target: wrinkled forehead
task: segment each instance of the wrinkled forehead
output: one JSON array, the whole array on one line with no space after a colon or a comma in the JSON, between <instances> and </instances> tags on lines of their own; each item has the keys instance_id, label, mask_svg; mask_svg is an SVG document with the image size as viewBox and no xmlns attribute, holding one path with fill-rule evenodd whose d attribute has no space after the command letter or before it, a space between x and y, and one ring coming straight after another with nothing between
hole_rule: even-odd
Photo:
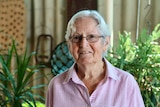
<instances>
[{"instance_id":1,"label":"wrinkled forehead","mask_svg":"<svg viewBox=\"0 0 160 107\"><path fill-rule=\"evenodd\" d=\"M98 21L94 18L90 16L86 16L84 17L85 16L81 17L76 18L76 19L73 24L73 26L71 30L71 34L75 33L76 32L76 28L77 26L81 26L82 24L87 26L87 24L91 24L91 22L94 26L98 27L99 25Z\"/></svg>"},{"instance_id":2,"label":"wrinkled forehead","mask_svg":"<svg viewBox=\"0 0 160 107\"><path fill-rule=\"evenodd\" d=\"M84 17L79 17L75 19L74 24L74 25L78 22L84 20L90 21L94 21L98 24L96 25L100 24L98 22L98 20L91 16L82 16Z\"/></svg>"}]
</instances>

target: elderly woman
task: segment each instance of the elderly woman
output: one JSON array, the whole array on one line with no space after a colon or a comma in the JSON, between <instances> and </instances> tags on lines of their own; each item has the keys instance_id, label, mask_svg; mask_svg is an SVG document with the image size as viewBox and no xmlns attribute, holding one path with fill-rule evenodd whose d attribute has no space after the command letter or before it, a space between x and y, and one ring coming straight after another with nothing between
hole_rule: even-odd
<instances>
[{"instance_id":1,"label":"elderly woman","mask_svg":"<svg viewBox=\"0 0 160 107\"><path fill-rule=\"evenodd\" d=\"M108 27L101 15L97 11L91 10L82 10L74 15L70 20L67 27L67 31L65 37L68 43L69 50L75 61L75 63L65 72L53 78L50 83L48 87L47 97L46 102L46 107L144 107L143 100L137 83L132 75L122 70L117 68L110 64L104 56L109 46L110 38L110 32Z\"/></svg>"}]
</instances>

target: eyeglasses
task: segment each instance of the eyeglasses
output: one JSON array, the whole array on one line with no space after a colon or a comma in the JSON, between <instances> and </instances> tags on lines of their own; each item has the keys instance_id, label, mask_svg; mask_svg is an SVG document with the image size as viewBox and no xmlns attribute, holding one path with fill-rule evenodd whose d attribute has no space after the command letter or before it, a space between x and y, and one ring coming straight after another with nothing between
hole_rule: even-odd
<instances>
[{"instance_id":1,"label":"eyeglasses","mask_svg":"<svg viewBox=\"0 0 160 107\"><path fill-rule=\"evenodd\" d=\"M77 43L82 41L83 38L87 38L86 39L89 43L93 43L98 41L100 37L101 38L104 38L104 36L90 35L86 35L88 36L84 37L81 35L73 35L75 36L70 36L69 38L73 43Z\"/></svg>"}]
</instances>

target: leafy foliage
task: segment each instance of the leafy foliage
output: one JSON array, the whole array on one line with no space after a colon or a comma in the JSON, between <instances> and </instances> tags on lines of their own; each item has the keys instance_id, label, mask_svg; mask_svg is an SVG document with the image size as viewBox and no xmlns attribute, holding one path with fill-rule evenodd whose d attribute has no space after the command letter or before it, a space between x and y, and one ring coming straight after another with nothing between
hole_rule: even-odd
<instances>
[{"instance_id":1,"label":"leafy foliage","mask_svg":"<svg viewBox=\"0 0 160 107\"><path fill-rule=\"evenodd\" d=\"M145 102L145 106L148 107L155 107L160 101L160 46L157 41L160 37L160 24L158 24L155 28L151 34L147 34L147 30L143 30L135 44L131 40L131 33L125 32L123 33L125 34L119 34L119 43L117 47L114 47L115 50L110 51L106 57L112 64L133 74L138 83L140 87L143 98Z\"/></svg>"},{"instance_id":2,"label":"leafy foliage","mask_svg":"<svg viewBox=\"0 0 160 107\"><path fill-rule=\"evenodd\" d=\"M45 104L44 104L40 102L36 102L36 106L39 107L45 107ZM23 103L22 106L25 107L29 107L31 106L27 103ZM35 105L31 102L30 105L31 103L33 107Z\"/></svg>"},{"instance_id":3,"label":"leafy foliage","mask_svg":"<svg viewBox=\"0 0 160 107\"><path fill-rule=\"evenodd\" d=\"M46 86L44 85L46 84L41 84L34 86L31 85L31 81L33 81L33 75L39 72L40 70L38 69L42 67L43 66L36 65L32 65L31 66L30 61L33 55L35 55L34 51L31 55L28 56L26 51L24 55L18 55L16 47L14 41L11 50L9 50L8 55L4 56L5 55L0 55L0 94L1 92L0 99L0 105L1 107L5 107L8 105L10 105L12 107L22 107L22 103L29 103L27 104L31 106L29 107L35 107L36 105L36 101L38 99L45 100L44 99L43 97L39 95L33 94L33 90L39 88ZM13 69L13 65L14 63L14 67ZM36 100L35 99L36 98L37 98Z\"/></svg>"}]
</instances>

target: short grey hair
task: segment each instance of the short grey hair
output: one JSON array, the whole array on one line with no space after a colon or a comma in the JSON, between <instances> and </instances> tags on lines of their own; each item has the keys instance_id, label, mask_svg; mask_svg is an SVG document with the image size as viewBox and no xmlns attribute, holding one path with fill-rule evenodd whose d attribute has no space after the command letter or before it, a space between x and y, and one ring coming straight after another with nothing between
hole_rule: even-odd
<instances>
[{"instance_id":1,"label":"short grey hair","mask_svg":"<svg viewBox=\"0 0 160 107\"><path fill-rule=\"evenodd\" d=\"M97 21L98 22L98 26L100 34L105 37L108 36L112 35L111 34L108 26L102 16L95 10L83 10L76 13L76 14L72 16L72 17L69 21L67 26L67 30L65 36L66 41L68 41L70 36L75 32L75 29L74 24L77 19L83 17L91 17Z\"/></svg>"}]
</instances>

